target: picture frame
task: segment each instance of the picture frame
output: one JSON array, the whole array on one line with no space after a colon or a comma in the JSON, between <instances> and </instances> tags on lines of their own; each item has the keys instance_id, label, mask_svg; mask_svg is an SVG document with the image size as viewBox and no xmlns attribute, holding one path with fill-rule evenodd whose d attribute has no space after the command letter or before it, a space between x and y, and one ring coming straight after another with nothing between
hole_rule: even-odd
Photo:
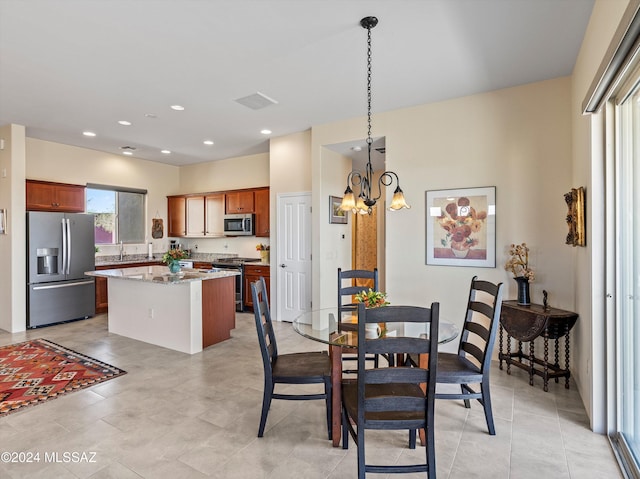
<instances>
[{"instance_id":1,"label":"picture frame","mask_svg":"<svg viewBox=\"0 0 640 479\"><path fill-rule=\"evenodd\" d=\"M585 187L573 188L567 193L564 196L568 209L566 220L569 230L566 239L566 244L574 246L586 246L586 237L585 218L586 214L585 201Z\"/></svg>"},{"instance_id":2,"label":"picture frame","mask_svg":"<svg viewBox=\"0 0 640 479\"><path fill-rule=\"evenodd\" d=\"M0 209L0 234L5 235L7 234L7 229L6 225L7 221L7 210L3 208L4 209Z\"/></svg>"},{"instance_id":3,"label":"picture frame","mask_svg":"<svg viewBox=\"0 0 640 479\"><path fill-rule=\"evenodd\" d=\"M425 264L430 265L479 267L496 268L496 186L425 191L426 252Z\"/></svg>"},{"instance_id":4,"label":"picture frame","mask_svg":"<svg viewBox=\"0 0 640 479\"><path fill-rule=\"evenodd\" d=\"M342 202L342 198L335 196L329 196L329 224L347 224L347 213L339 208Z\"/></svg>"}]
</instances>

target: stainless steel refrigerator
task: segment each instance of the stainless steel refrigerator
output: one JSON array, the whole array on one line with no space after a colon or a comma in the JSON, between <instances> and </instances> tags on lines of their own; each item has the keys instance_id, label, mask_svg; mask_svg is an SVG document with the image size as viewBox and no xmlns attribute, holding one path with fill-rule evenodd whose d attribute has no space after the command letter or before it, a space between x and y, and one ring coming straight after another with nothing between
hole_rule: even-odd
<instances>
[{"instance_id":1,"label":"stainless steel refrigerator","mask_svg":"<svg viewBox=\"0 0 640 479\"><path fill-rule=\"evenodd\" d=\"M32 328L77 319L95 316L95 283L93 278L85 276L83 272L95 270L94 215L83 214L40 212L27 212L27 278L27 327Z\"/></svg>"}]
</instances>

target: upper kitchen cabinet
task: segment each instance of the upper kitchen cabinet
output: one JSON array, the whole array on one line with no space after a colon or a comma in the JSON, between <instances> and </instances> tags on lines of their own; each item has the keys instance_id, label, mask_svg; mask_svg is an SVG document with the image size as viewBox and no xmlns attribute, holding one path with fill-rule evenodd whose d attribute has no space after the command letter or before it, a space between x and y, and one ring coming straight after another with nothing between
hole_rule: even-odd
<instances>
[{"instance_id":1,"label":"upper kitchen cabinet","mask_svg":"<svg viewBox=\"0 0 640 479\"><path fill-rule=\"evenodd\" d=\"M269 188L264 188L262 189L256 189L254 193L255 205L255 235L258 237L270 237L270 199Z\"/></svg>"},{"instance_id":2,"label":"upper kitchen cabinet","mask_svg":"<svg viewBox=\"0 0 640 479\"><path fill-rule=\"evenodd\" d=\"M85 212L85 186L50 182L35 180L26 180L26 210L31 211L79 212Z\"/></svg>"},{"instance_id":3,"label":"upper kitchen cabinet","mask_svg":"<svg viewBox=\"0 0 640 479\"><path fill-rule=\"evenodd\" d=\"M205 232L205 201L204 196L188 196L186 199L186 236L198 236L196 237L204 236Z\"/></svg>"},{"instance_id":4,"label":"upper kitchen cabinet","mask_svg":"<svg viewBox=\"0 0 640 479\"><path fill-rule=\"evenodd\" d=\"M227 192L225 196L226 206L225 210L227 214L248 213L254 213L255 204L254 201L254 190L239 190Z\"/></svg>"},{"instance_id":5,"label":"upper kitchen cabinet","mask_svg":"<svg viewBox=\"0 0 640 479\"><path fill-rule=\"evenodd\" d=\"M200 195L184 195L167 197L168 201L168 220L169 226L168 237L224 237L225 193L208 193Z\"/></svg>"},{"instance_id":6,"label":"upper kitchen cabinet","mask_svg":"<svg viewBox=\"0 0 640 479\"><path fill-rule=\"evenodd\" d=\"M220 237L224 236L224 225L225 203L225 195L221 193L214 194L209 194L205 196L205 237Z\"/></svg>"},{"instance_id":7,"label":"upper kitchen cabinet","mask_svg":"<svg viewBox=\"0 0 640 479\"><path fill-rule=\"evenodd\" d=\"M255 235L259 237L269 237L270 233L270 205L269 186L246 190L236 190L221 192L198 193L172 196L168 196L168 237L224 237L224 215L241 213L246 214L255 213Z\"/></svg>"},{"instance_id":8,"label":"upper kitchen cabinet","mask_svg":"<svg viewBox=\"0 0 640 479\"><path fill-rule=\"evenodd\" d=\"M168 197L168 231L167 236L172 237L181 237L186 235L186 196L172 196Z\"/></svg>"}]
</instances>

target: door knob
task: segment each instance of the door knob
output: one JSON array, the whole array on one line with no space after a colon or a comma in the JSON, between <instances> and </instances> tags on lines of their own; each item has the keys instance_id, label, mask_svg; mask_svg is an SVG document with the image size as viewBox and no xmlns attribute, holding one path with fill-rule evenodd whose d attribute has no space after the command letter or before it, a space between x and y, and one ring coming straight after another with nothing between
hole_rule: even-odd
<instances>
[{"instance_id":1,"label":"door knob","mask_svg":"<svg viewBox=\"0 0 640 479\"><path fill-rule=\"evenodd\" d=\"M282 268L286 268L287 266L283 263L283 264L278 265Z\"/></svg>"}]
</instances>

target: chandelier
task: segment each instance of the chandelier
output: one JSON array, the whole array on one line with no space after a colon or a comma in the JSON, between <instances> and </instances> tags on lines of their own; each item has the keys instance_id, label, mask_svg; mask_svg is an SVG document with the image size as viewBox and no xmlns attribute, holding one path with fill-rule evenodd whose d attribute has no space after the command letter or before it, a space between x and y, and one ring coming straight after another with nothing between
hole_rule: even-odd
<instances>
[{"instance_id":1,"label":"chandelier","mask_svg":"<svg viewBox=\"0 0 640 479\"><path fill-rule=\"evenodd\" d=\"M366 140L368 153L368 160L364 173L354 170L347 175L347 186L339 209L361 214L371 214L373 207L382 195L382 187L392 186L394 179L397 184L389 210L397 210L410 207L405 200L403 192L399 185L398 175L392 171L383 171L377 181L377 196L373 195L373 168L371 162L372 139L371 134L371 71L371 29L377 25L379 19L370 16L362 19L359 24L367 30L367 117L368 131ZM353 190L359 190L357 200Z\"/></svg>"}]
</instances>

